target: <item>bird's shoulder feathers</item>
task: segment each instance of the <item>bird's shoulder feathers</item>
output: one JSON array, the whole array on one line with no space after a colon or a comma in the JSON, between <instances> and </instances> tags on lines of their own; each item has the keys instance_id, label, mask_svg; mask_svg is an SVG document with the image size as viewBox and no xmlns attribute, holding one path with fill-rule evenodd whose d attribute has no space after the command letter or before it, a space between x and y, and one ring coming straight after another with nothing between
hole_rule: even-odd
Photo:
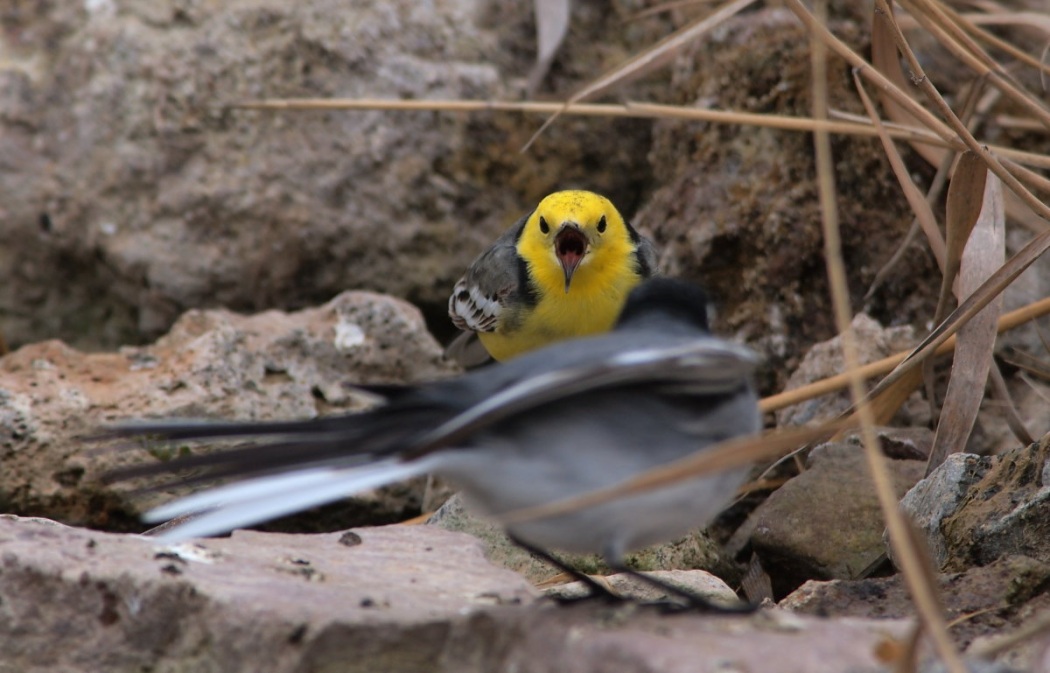
<instances>
[{"instance_id":1,"label":"bird's shoulder feathers","mask_svg":"<svg viewBox=\"0 0 1050 673\"><path fill-rule=\"evenodd\" d=\"M456 327L462 330L474 332L492 332L512 317L518 309L536 303L536 298L529 280L526 262L520 256L516 248L517 241L530 214L522 218L487 250L478 257L455 286L449 300L449 315Z\"/></svg>"}]
</instances>

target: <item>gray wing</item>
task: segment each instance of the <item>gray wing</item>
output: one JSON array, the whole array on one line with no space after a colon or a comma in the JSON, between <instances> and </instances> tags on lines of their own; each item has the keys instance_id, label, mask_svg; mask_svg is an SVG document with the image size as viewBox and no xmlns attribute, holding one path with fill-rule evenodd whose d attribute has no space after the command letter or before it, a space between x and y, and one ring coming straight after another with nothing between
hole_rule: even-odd
<instances>
[{"instance_id":1,"label":"gray wing","mask_svg":"<svg viewBox=\"0 0 1050 673\"><path fill-rule=\"evenodd\" d=\"M658 254L655 246L651 240L643 236L639 236L636 245L635 254L639 275L645 279L657 274Z\"/></svg>"},{"instance_id":2,"label":"gray wing","mask_svg":"<svg viewBox=\"0 0 1050 673\"><path fill-rule=\"evenodd\" d=\"M519 302L528 289L521 287L524 277L524 262L517 253L516 244L522 227L528 216L525 216L474 261L465 274L456 284L449 300L449 315L456 327L465 331L480 332L493 332L507 317L507 308Z\"/></svg>"},{"instance_id":3,"label":"gray wing","mask_svg":"<svg viewBox=\"0 0 1050 673\"><path fill-rule=\"evenodd\" d=\"M528 356L516 360L513 366L504 365L504 373L530 368L541 373L523 376L493 394L467 396L480 400L422 437L406 452L408 457L417 457L436 449L452 445L485 427L538 406L596 390L622 386L652 385L654 390L674 395L706 395L731 393L749 387L751 374L757 363L755 354L745 347L713 337L702 337L660 346L643 346L616 351L581 365L555 366L532 362ZM618 347L623 343L618 338L608 340ZM629 336L622 332L615 337Z\"/></svg>"}]
</instances>

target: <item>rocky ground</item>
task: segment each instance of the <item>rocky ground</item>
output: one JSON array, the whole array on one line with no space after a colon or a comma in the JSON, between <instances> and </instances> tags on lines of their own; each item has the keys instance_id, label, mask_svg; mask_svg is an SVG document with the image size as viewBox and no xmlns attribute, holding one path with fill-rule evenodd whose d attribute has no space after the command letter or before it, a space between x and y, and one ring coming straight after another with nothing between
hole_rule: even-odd
<instances>
[{"instance_id":1,"label":"rocky ground","mask_svg":"<svg viewBox=\"0 0 1050 673\"><path fill-rule=\"evenodd\" d=\"M531 204L555 188L583 185L606 193L660 245L662 270L705 282L719 302L716 327L764 355L760 384L767 394L839 373L844 365L830 318L809 136L757 128L674 121L562 119L526 156L517 152L539 122L520 115L350 112L280 114L226 110L224 101L258 97L517 98L531 66L533 29L530 4L500 0L282 3L274 0L48 3L17 1L0 6L0 333L14 349L0 359L0 553L0 673L58 671L855 671L897 671L915 631L915 613L886 545L882 519L855 438L818 446L728 511L710 530L631 556L631 565L726 600L747 588L768 602L752 616L672 615L634 604L557 606L543 594L571 595L578 590L462 507L443 484L420 480L222 538L168 548L142 535L138 514L174 494L137 491L144 483L105 485L97 477L116 466L173 458L189 448L98 444L89 438L100 425L119 419L168 416L244 419L303 418L360 410L375 401L351 386L425 381L458 373L441 355L446 292L474 255ZM1050 614L1050 439L1018 443L996 404L985 404L967 448L922 480L932 440L929 404L917 393L879 434L898 493L929 548L954 638L972 662L997 657L985 670L1050 670L1048 630L1010 647L995 644ZM846 257L863 357L872 361L912 346L928 327L939 278L929 254L917 244L869 299L863 295L910 225L911 213L873 139L838 139L835 146ZM809 112L807 35L788 11L766 7L741 16L679 55L671 70L632 84L618 96L707 107L801 115ZM686 20L690 10L625 24L638 2L579 0L568 39L539 95L561 97ZM1009 366L1006 380L1028 429L1037 439L1050 430L1045 383ZM847 406L844 396L832 396L779 411L770 424L792 425L828 418ZM834 16L833 30L862 51L868 47L867 15L847 6ZM1009 307L1050 293L1046 264L1025 274L1006 294ZM1046 359L1040 333L1027 327L1002 338L1016 352ZM860 111L845 67L832 68L833 105ZM598 558L565 558L584 572L605 573ZM654 598L620 576L609 583L629 595ZM929 180L933 170L908 155L916 180ZM951 95L957 82L946 69L936 84ZM1046 149L1046 138L1032 133L1023 146ZM1009 245L1024 243L1023 229L1013 228Z\"/></svg>"}]
</instances>

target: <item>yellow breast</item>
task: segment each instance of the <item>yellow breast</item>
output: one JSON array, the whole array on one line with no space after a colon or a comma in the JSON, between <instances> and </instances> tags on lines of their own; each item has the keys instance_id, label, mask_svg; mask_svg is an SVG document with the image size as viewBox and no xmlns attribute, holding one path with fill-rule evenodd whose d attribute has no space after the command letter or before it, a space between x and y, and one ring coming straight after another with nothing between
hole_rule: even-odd
<instances>
[{"instance_id":1,"label":"yellow breast","mask_svg":"<svg viewBox=\"0 0 1050 673\"><path fill-rule=\"evenodd\" d=\"M611 329L629 293L641 280L634 267L633 247L628 245L625 250L602 249L588 256L577 271L567 292L564 286L564 273L552 253L529 264L530 275L540 300L530 309L522 312L520 325L515 329L498 329L494 332L482 332L478 335L483 345L494 358L501 361L560 340L598 334Z\"/></svg>"}]
</instances>

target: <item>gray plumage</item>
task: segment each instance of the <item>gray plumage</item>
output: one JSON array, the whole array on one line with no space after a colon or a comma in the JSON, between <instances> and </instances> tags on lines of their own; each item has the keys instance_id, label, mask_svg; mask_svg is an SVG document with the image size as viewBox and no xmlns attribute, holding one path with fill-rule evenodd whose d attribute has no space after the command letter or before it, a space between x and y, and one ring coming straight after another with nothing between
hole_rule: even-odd
<instances>
[{"instance_id":1,"label":"gray plumage","mask_svg":"<svg viewBox=\"0 0 1050 673\"><path fill-rule=\"evenodd\" d=\"M113 429L112 434L157 436L175 441L230 437L255 437L256 446L123 470L113 478L172 473L185 466L204 471L194 478L235 478L238 482L187 497L151 512L151 520L204 511L200 516L163 534L163 538L176 539L217 533L332 501L357 491L424 473L442 474L463 489L469 500L486 513L498 515L608 487L724 440L760 430L761 420L750 376L756 360L748 349L711 336L707 331L705 298L699 287L660 277L642 283L631 293L614 331L604 335L562 342L452 380L407 388L393 396L385 406L361 414L285 423L142 423ZM511 524L508 533L532 546L602 554L617 564L626 551L672 538L707 523L730 500L747 473L744 468L690 479L672 486L551 518Z\"/></svg>"}]
</instances>

